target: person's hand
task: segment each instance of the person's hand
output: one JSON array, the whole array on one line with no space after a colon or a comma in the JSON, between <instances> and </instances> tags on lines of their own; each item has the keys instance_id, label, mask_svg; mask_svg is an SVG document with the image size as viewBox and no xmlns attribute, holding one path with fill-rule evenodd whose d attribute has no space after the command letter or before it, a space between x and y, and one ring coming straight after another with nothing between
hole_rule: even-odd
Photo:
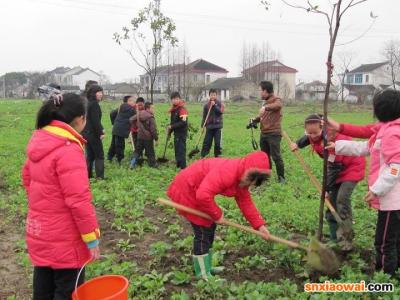
<instances>
[{"instance_id":1,"label":"person's hand","mask_svg":"<svg viewBox=\"0 0 400 300\"><path fill-rule=\"evenodd\" d=\"M327 124L328 128L332 130L339 131L340 129L340 123L339 123L333 119L332 119L328 117L328 121Z\"/></svg>"},{"instance_id":2,"label":"person's hand","mask_svg":"<svg viewBox=\"0 0 400 300\"><path fill-rule=\"evenodd\" d=\"M89 249L92 260L92 261L97 260L100 258L100 251L99 246L96 246L96 247Z\"/></svg>"},{"instance_id":3,"label":"person's hand","mask_svg":"<svg viewBox=\"0 0 400 300\"><path fill-rule=\"evenodd\" d=\"M211 106L214 106L215 105L215 101L213 100L211 101L210 102Z\"/></svg>"},{"instance_id":4,"label":"person's hand","mask_svg":"<svg viewBox=\"0 0 400 300\"><path fill-rule=\"evenodd\" d=\"M264 239L268 240L270 236L270 234L266 226L264 225L263 225L259 227L258 231L262 233L264 238Z\"/></svg>"},{"instance_id":5,"label":"person's hand","mask_svg":"<svg viewBox=\"0 0 400 300\"><path fill-rule=\"evenodd\" d=\"M264 106L262 107L261 107L259 111L259 115L261 116L265 113L266 107Z\"/></svg>"},{"instance_id":6,"label":"person's hand","mask_svg":"<svg viewBox=\"0 0 400 300\"><path fill-rule=\"evenodd\" d=\"M377 195L370 191L365 195L364 200L369 203L377 197Z\"/></svg>"},{"instance_id":7,"label":"person's hand","mask_svg":"<svg viewBox=\"0 0 400 300\"><path fill-rule=\"evenodd\" d=\"M295 143L291 143L290 146L291 151L293 152L299 149L297 144Z\"/></svg>"},{"instance_id":8,"label":"person's hand","mask_svg":"<svg viewBox=\"0 0 400 300\"><path fill-rule=\"evenodd\" d=\"M214 222L221 225L223 225L225 222L224 216L223 211L221 217L217 220Z\"/></svg>"},{"instance_id":9,"label":"person's hand","mask_svg":"<svg viewBox=\"0 0 400 300\"><path fill-rule=\"evenodd\" d=\"M171 131L172 127L171 125L168 125L167 128L168 131Z\"/></svg>"},{"instance_id":10,"label":"person's hand","mask_svg":"<svg viewBox=\"0 0 400 300\"><path fill-rule=\"evenodd\" d=\"M330 150L335 150L335 143L333 142L328 142L326 147L325 148L325 149Z\"/></svg>"},{"instance_id":11,"label":"person's hand","mask_svg":"<svg viewBox=\"0 0 400 300\"><path fill-rule=\"evenodd\" d=\"M100 140L103 140L105 138L105 134L101 134L103 135L100 135Z\"/></svg>"}]
</instances>

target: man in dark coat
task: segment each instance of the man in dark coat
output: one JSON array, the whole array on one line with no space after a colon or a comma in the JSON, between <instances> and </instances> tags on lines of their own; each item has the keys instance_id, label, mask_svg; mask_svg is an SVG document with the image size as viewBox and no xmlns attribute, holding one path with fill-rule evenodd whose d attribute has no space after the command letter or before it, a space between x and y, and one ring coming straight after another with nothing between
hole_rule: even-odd
<instances>
[{"instance_id":1,"label":"man in dark coat","mask_svg":"<svg viewBox=\"0 0 400 300\"><path fill-rule=\"evenodd\" d=\"M93 166L95 167L96 177L100 179L104 179L104 153L102 141L104 139L105 133L104 129L101 123L102 112L99 103L103 97L103 88L97 85L92 85L89 89L87 93L88 105L87 116L87 120L85 128L83 132L83 137L87 140L86 149L86 156L88 168L88 174L89 178L92 178Z\"/></svg>"},{"instance_id":2,"label":"man in dark coat","mask_svg":"<svg viewBox=\"0 0 400 300\"><path fill-rule=\"evenodd\" d=\"M223 125L223 120L224 106L222 102L217 100L217 91L213 89L210 89L209 94L209 101L204 105L203 109L203 113L202 126L206 126L206 132L201 152L201 157L203 158L208 155L214 139L214 156L217 157L221 155L221 133ZM211 111L208 117L207 119L208 111Z\"/></svg>"},{"instance_id":3,"label":"man in dark coat","mask_svg":"<svg viewBox=\"0 0 400 300\"><path fill-rule=\"evenodd\" d=\"M111 162L114 156L116 156L119 165L124 157L125 143L125 139L128 138L131 126L129 120L135 113L133 97L131 96L126 96L123 98L123 102L117 110L114 121L110 114L113 126L112 133L112 139L110 147L108 151L107 159Z\"/></svg>"}]
</instances>

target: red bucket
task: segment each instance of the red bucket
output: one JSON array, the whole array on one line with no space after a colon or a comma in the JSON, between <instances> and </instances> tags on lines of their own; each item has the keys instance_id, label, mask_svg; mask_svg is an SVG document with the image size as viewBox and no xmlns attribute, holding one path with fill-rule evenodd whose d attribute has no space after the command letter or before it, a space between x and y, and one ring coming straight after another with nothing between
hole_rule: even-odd
<instances>
[{"instance_id":1,"label":"red bucket","mask_svg":"<svg viewBox=\"0 0 400 300\"><path fill-rule=\"evenodd\" d=\"M129 283L128 279L123 276L117 275L105 275L98 277L94 278L86 282L80 286L73 292L72 297L73 300L128 300L128 287Z\"/></svg>"}]
</instances>

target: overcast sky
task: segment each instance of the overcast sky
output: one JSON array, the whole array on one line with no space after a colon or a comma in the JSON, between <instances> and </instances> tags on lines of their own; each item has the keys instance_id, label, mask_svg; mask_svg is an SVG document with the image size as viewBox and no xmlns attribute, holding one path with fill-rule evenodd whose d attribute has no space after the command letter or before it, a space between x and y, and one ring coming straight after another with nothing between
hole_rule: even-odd
<instances>
[{"instance_id":1,"label":"overcast sky","mask_svg":"<svg viewBox=\"0 0 400 300\"><path fill-rule=\"evenodd\" d=\"M89 67L96 71L102 71L115 82L135 77L143 72L130 59L128 55L113 41L112 35L126 25L148 1L118 0L0 0L0 74L13 71L49 70L59 66L76 66ZM325 66L328 44L327 23L323 16L312 14L285 6L278 0L271 0L272 5L269 11L265 10L258 0L161 0L162 9L164 13L174 19L177 27L176 34L181 42L185 39L191 60L202 58L229 70L228 76L237 76L240 72L240 51L244 41L251 43L268 41L274 50L279 51L282 63L298 70L297 81L302 80L325 79ZM359 37L371 24L370 12L378 16L372 28L360 39L348 45L337 47L336 51L353 51L357 54L353 61L353 67L359 64L382 61L381 50L385 41L400 37L400 0L370 0L354 9L344 17L338 43L345 43ZM311 2L324 6L329 0L315 0ZM306 1L298 0L298 4Z\"/></svg>"}]
</instances>

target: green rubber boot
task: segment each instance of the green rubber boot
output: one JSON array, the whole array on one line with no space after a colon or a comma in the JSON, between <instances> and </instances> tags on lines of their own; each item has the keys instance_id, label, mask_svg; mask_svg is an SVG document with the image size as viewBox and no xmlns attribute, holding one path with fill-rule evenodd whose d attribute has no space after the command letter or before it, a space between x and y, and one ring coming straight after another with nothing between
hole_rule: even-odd
<instances>
[{"instance_id":1,"label":"green rubber boot","mask_svg":"<svg viewBox=\"0 0 400 300\"><path fill-rule=\"evenodd\" d=\"M213 265L212 261L213 263L212 257L213 259L213 250L211 247L209 250L208 260L209 258L211 269L211 273L212 275L216 275L221 273L226 269L222 266L217 266L213 267L212 265Z\"/></svg>"},{"instance_id":2,"label":"green rubber boot","mask_svg":"<svg viewBox=\"0 0 400 300\"><path fill-rule=\"evenodd\" d=\"M212 277L211 272L211 267L209 257L209 253L201 255L193 255L193 264L196 278L201 279L208 281L208 279Z\"/></svg>"}]
</instances>

